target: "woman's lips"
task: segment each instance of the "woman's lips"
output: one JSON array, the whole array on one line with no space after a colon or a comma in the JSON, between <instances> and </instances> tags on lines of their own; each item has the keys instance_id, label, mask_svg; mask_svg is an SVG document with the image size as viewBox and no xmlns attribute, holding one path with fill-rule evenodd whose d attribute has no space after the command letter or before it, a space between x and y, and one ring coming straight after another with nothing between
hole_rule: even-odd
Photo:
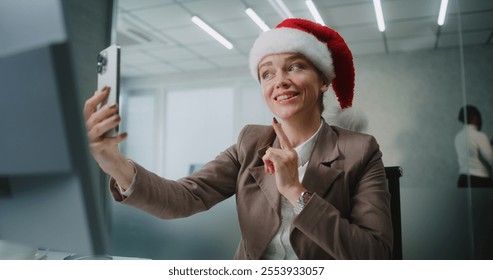
<instances>
[{"instance_id":1,"label":"woman's lips","mask_svg":"<svg viewBox=\"0 0 493 280\"><path fill-rule=\"evenodd\" d=\"M281 102L288 100L295 97L299 95L299 93L297 92L285 92L275 97L275 100Z\"/></svg>"}]
</instances>

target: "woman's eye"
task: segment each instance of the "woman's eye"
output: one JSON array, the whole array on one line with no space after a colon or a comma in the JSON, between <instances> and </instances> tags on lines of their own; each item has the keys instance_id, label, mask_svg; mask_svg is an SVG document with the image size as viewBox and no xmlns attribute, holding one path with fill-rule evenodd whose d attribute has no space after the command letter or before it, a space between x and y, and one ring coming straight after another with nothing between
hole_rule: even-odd
<instances>
[{"instance_id":1,"label":"woman's eye","mask_svg":"<svg viewBox=\"0 0 493 280\"><path fill-rule=\"evenodd\" d=\"M294 71L302 69L302 67L300 65L296 64L294 65L292 65L289 69L289 70Z\"/></svg>"},{"instance_id":2,"label":"woman's eye","mask_svg":"<svg viewBox=\"0 0 493 280\"><path fill-rule=\"evenodd\" d=\"M263 80L268 79L271 77L272 77L272 73L268 72L266 72L262 74L262 79L265 79Z\"/></svg>"}]
</instances>

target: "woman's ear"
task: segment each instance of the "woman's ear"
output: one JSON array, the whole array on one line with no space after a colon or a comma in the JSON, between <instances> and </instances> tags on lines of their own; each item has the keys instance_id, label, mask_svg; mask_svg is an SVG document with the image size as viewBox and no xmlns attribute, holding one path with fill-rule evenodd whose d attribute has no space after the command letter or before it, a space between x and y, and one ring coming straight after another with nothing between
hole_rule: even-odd
<instances>
[{"instance_id":1,"label":"woman's ear","mask_svg":"<svg viewBox=\"0 0 493 280\"><path fill-rule=\"evenodd\" d=\"M321 89L320 87L321 92L325 92L327 91L329 87L329 83L327 81L323 80L322 82Z\"/></svg>"}]
</instances>

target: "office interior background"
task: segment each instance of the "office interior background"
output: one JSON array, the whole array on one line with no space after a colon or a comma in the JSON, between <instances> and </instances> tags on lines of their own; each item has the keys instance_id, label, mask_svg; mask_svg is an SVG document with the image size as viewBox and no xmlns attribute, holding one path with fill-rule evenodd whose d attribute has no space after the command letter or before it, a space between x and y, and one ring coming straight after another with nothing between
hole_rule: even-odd
<instances>
[{"instance_id":1,"label":"office interior background","mask_svg":"<svg viewBox=\"0 0 493 280\"><path fill-rule=\"evenodd\" d=\"M385 166L400 166L404 173L400 179L403 253L404 259L478 259L493 250L493 189L457 188L458 166L454 144L455 135L462 127L457 118L459 109L466 104L476 105L483 115L483 132L493 138L493 0L450 0L443 25L437 23L441 0L381 0L385 28L378 25L373 0L313 0L325 24L339 32L353 52L356 71L356 84L354 106L366 114L369 121L368 133L375 136L381 147ZM130 134L120 147L126 156L161 176L176 179L188 175L193 166L200 166L234 143L241 128L250 123L269 124L272 117L262 98L259 84L250 74L248 67L248 51L261 30L244 11L251 7L270 29L290 14L295 17L314 19L303 0L266 1L246 0L161 0L77 1L64 1L66 18L77 70L79 105L94 92L96 85L95 59L98 52L108 44L115 43L121 46L121 101L122 129ZM113 202L109 197L106 177L98 172L93 161L91 167L97 178L96 184L104 201L101 211L104 248L109 254L157 259L232 259L240 237L233 197L207 211L188 218L169 221L161 220L139 210ZM192 16L199 17L230 41L232 49L226 48L192 22ZM324 115L329 122L335 101L330 90L325 100L327 111ZM0 212L0 225L12 222L4 214ZM64 249L84 251L80 246L70 246L68 240ZM47 3L59 3L54 0L43 0Z\"/></svg>"}]
</instances>

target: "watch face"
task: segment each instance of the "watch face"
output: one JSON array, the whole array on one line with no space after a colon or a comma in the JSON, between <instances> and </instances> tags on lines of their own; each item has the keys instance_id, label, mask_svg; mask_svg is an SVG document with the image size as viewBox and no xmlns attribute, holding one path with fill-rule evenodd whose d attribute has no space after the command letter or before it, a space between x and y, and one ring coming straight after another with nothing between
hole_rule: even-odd
<instances>
[{"instance_id":1,"label":"watch face","mask_svg":"<svg viewBox=\"0 0 493 280\"><path fill-rule=\"evenodd\" d=\"M309 203L308 202L312 196L312 193L308 192L303 192L302 194L302 198L303 204Z\"/></svg>"}]
</instances>

